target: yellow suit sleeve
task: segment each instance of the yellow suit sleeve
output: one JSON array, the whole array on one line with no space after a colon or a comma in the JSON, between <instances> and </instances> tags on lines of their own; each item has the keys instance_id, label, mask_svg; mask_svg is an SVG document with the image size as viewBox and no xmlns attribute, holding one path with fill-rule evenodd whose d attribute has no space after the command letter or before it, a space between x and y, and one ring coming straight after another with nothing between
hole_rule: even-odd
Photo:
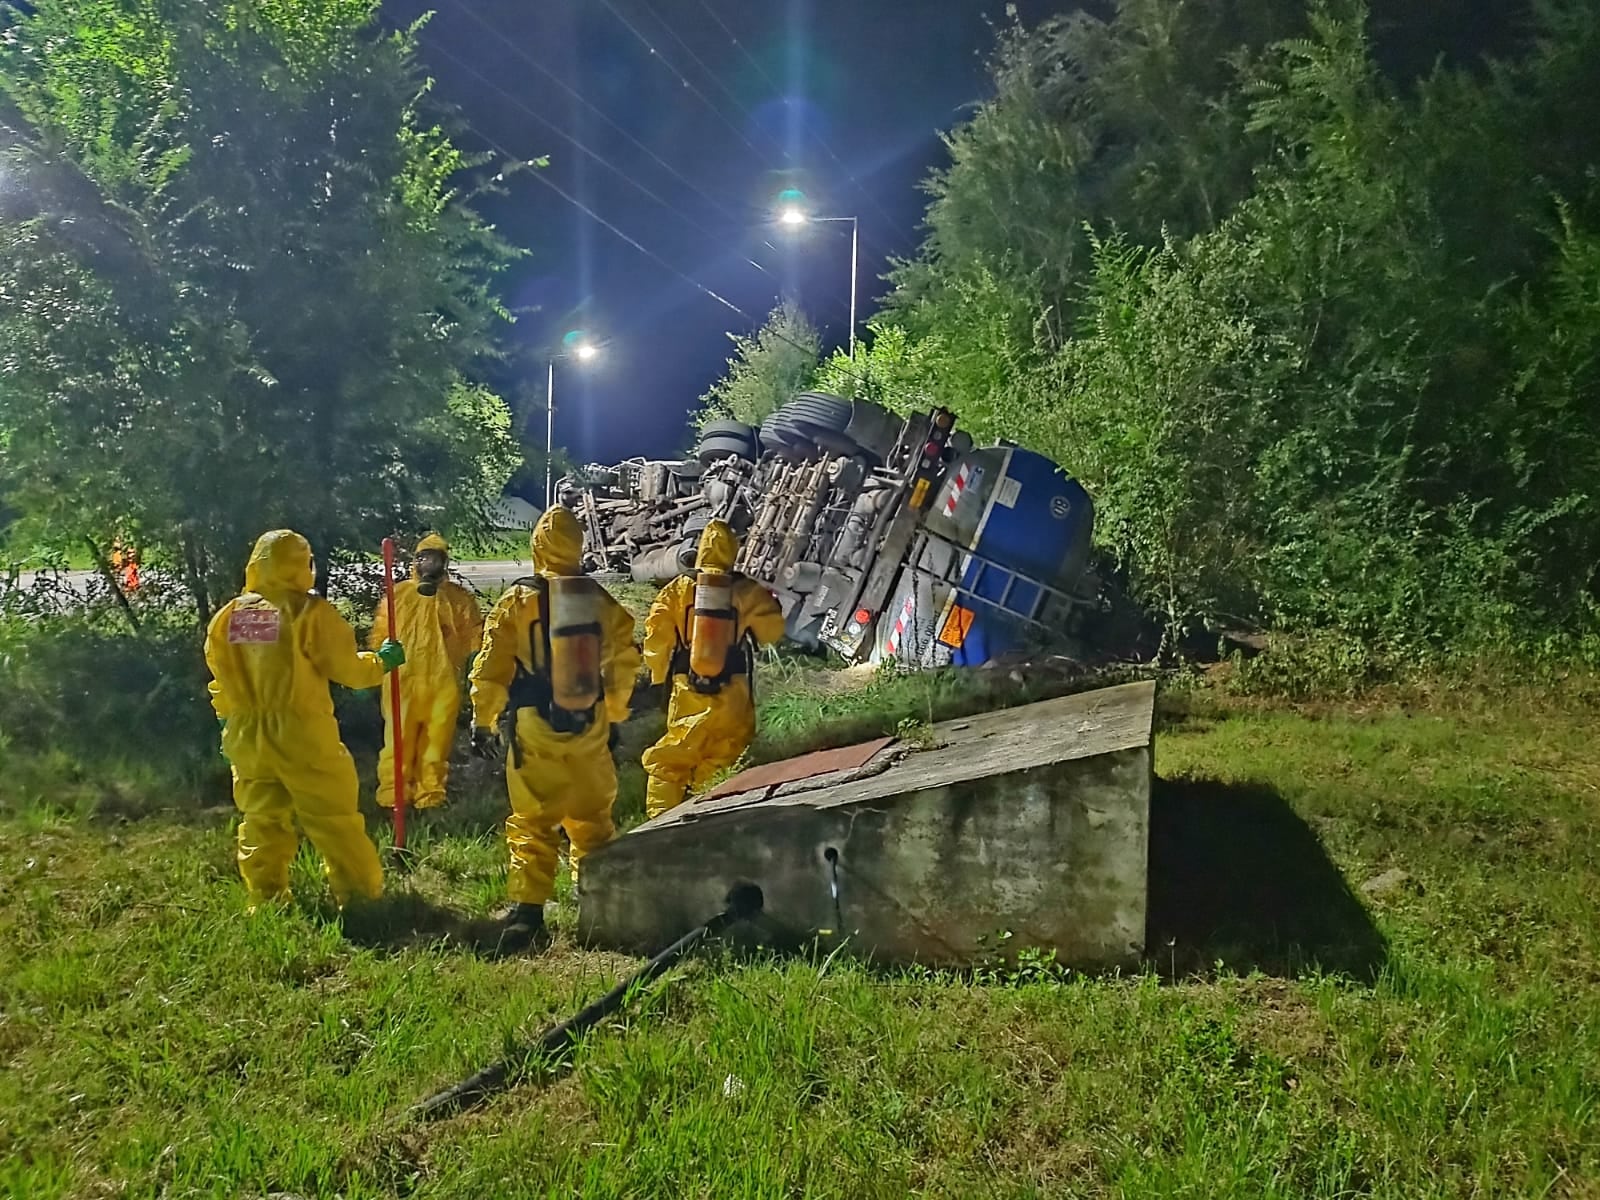
<instances>
[{"instance_id":1,"label":"yellow suit sleeve","mask_svg":"<svg viewBox=\"0 0 1600 1200\"><path fill-rule=\"evenodd\" d=\"M205 659L212 678L208 685L208 691L213 708L219 718L228 719L236 708L227 691L225 682L226 668L222 666L226 652L226 628L232 609L231 604L221 609L213 618L208 628L204 648Z\"/></svg>"},{"instance_id":2,"label":"yellow suit sleeve","mask_svg":"<svg viewBox=\"0 0 1600 1200\"><path fill-rule=\"evenodd\" d=\"M470 674L470 693L475 727L492 729L497 723L509 699L509 688L515 676L516 666L517 633L520 615L531 593L524 587L513 587L504 594L491 611L485 624L481 648Z\"/></svg>"},{"instance_id":3,"label":"yellow suit sleeve","mask_svg":"<svg viewBox=\"0 0 1600 1200\"><path fill-rule=\"evenodd\" d=\"M331 682L357 691L378 687L386 673L375 654L358 651L354 629L327 600L312 600L301 619L306 625L305 650L316 670Z\"/></svg>"},{"instance_id":4,"label":"yellow suit sleeve","mask_svg":"<svg viewBox=\"0 0 1600 1200\"><path fill-rule=\"evenodd\" d=\"M631 699L636 682L641 659L640 652L633 639L635 622L633 615L608 595L603 630L603 651L602 674L607 714L612 723L620 723L628 718Z\"/></svg>"},{"instance_id":5,"label":"yellow suit sleeve","mask_svg":"<svg viewBox=\"0 0 1600 1200\"><path fill-rule=\"evenodd\" d=\"M649 670L652 683L658 686L666 681L670 673L672 657L679 643L678 616L686 606L685 587L692 588L694 582L688 577L681 577L662 588L653 602L646 619L643 649L643 659Z\"/></svg>"},{"instance_id":6,"label":"yellow suit sleeve","mask_svg":"<svg viewBox=\"0 0 1600 1200\"><path fill-rule=\"evenodd\" d=\"M771 645L781 640L786 633L786 622L780 605L764 587L752 580L743 579L739 581L735 603L743 630L749 633L759 645Z\"/></svg>"}]
</instances>

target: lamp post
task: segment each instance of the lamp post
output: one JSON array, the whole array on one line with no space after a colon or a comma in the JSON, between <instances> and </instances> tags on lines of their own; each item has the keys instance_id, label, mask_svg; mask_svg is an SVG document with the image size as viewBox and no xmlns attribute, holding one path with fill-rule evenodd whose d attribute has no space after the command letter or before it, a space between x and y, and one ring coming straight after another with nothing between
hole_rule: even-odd
<instances>
[{"instance_id":1,"label":"lamp post","mask_svg":"<svg viewBox=\"0 0 1600 1200\"><path fill-rule=\"evenodd\" d=\"M854 362L856 349L859 246L859 222L857 217L812 217L799 204L788 204L779 211L778 221L787 228L796 229L811 224L836 223L849 223L851 227L851 268L849 358Z\"/></svg>"},{"instance_id":2,"label":"lamp post","mask_svg":"<svg viewBox=\"0 0 1600 1200\"><path fill-rule=\"evenodd\" d=\"M591 342L579 341L567 352L552 355L548 361L547 380L547 404L545 510L550 509L554 503L553 480L553 443L555 362L560 359L574 358L582 362L592 361L598 353L598 348Z\"/></svg>"}]
</instances>

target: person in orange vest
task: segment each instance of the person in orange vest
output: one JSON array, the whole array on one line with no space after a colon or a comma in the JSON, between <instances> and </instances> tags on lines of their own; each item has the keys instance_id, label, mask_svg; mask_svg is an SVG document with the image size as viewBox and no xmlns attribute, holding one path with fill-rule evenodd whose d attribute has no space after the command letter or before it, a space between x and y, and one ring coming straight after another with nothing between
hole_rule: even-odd
<instances>
[{"instance_id":1,"label":"person in orange vest","mask_svg":"<svg viewBox=\"0 0 1600 1200\"><path fill-rule=\"evenodd\" d=\"M121 539L113 541L110 557L110 564L113 570L120 575L123 589L129 592L137 590L139 583L137 551L124 546Z\"/></svg>"},{"instance_id":2,"label":"person in orange vest","mask_svg":"<svg viewBox=\"0 0 1600 1200\"><path fill-rule=\"evenodd\" d=\"M374 651L392 637L406 647L407 665L400 677L407 806L416 809L438 808L445 802L450 758L463 696L463 679L466 662L482 641L483 617L477 600L470 591L447 578L450 547L440 535L431 532L418 543L412 566L412 578L395 587L396 631L388 629L387 604L379 602L369 643ZM381 695L386 737L379 761L376 797L378 805L389 809L395 805L393 748L395 719L388 690Z\"/></svg>"}]
</instances>

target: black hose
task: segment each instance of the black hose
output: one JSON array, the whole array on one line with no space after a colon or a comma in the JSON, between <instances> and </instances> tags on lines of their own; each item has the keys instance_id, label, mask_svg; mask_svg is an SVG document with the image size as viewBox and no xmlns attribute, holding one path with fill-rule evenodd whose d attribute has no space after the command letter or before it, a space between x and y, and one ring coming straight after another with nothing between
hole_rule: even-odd
<instances>
[{"instance_id":1,"label":"black hose","mask_svg":"<svg viewBox=\"0 0 1600 1200\"><path fill-rule=\"evenodd\" d=\"M633 989L648 983L663 974L707 937L714 936L733 923L757 915L765 902L760 888L753 884L738 884L727 895L724 910L655 955L644 967L564 1022L551 1027L525 1052L500 1060L455 1085L420 1102L412 1112L421 1120L432 1120L473 1107L509 1086L514 1073L531 1059L552 1062L575 1042L578 1036L621 1007Z\"/></svg>"}]
</instances>

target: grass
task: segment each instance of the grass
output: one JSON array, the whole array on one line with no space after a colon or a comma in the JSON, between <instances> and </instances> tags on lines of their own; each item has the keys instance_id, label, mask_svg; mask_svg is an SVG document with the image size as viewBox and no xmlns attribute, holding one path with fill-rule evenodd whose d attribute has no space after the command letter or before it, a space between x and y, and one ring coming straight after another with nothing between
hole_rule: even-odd
<instances>
[{"instance_id":1,"label":"grass","mask_svg":"<svg viewBox=\"0 0 1600 1200\"><path fill-rule=\"evenodd\" d=\"M1392 697L1363 705L1281 709L1200 689L1163 701L1152 837L1152 934L1148 964L1133 975L1083 978L1034 954L969 975L873 971L841 959L702 959L588 1037L561 1078L516 1089L478 1112L426 1127L407 1121L407 1106L575 1010L636 964L573 946L563 905L556 949L538 960L490 961L475 949L503 889L502 790L478 763L457 770L453 808L419 826L415 866L377 907L335 917L308 852L295 863L296 905L247 917L231 860L229 803L222 780L193 796L149 797L155 781L135 768L114 785L51 788L59 761L0 773L0 1195L23 1197L632 1197L1175 1196L1600 1197L1600 856L1595 712L1527 698ZM763 758L1062 687L1062 681L830 672L801 658L763 664ZM624 754L635 758L661 718L641 714L627 731ZM621 813L636 819L642 782L625 777Z\"/></svg>"}]
</instances>

